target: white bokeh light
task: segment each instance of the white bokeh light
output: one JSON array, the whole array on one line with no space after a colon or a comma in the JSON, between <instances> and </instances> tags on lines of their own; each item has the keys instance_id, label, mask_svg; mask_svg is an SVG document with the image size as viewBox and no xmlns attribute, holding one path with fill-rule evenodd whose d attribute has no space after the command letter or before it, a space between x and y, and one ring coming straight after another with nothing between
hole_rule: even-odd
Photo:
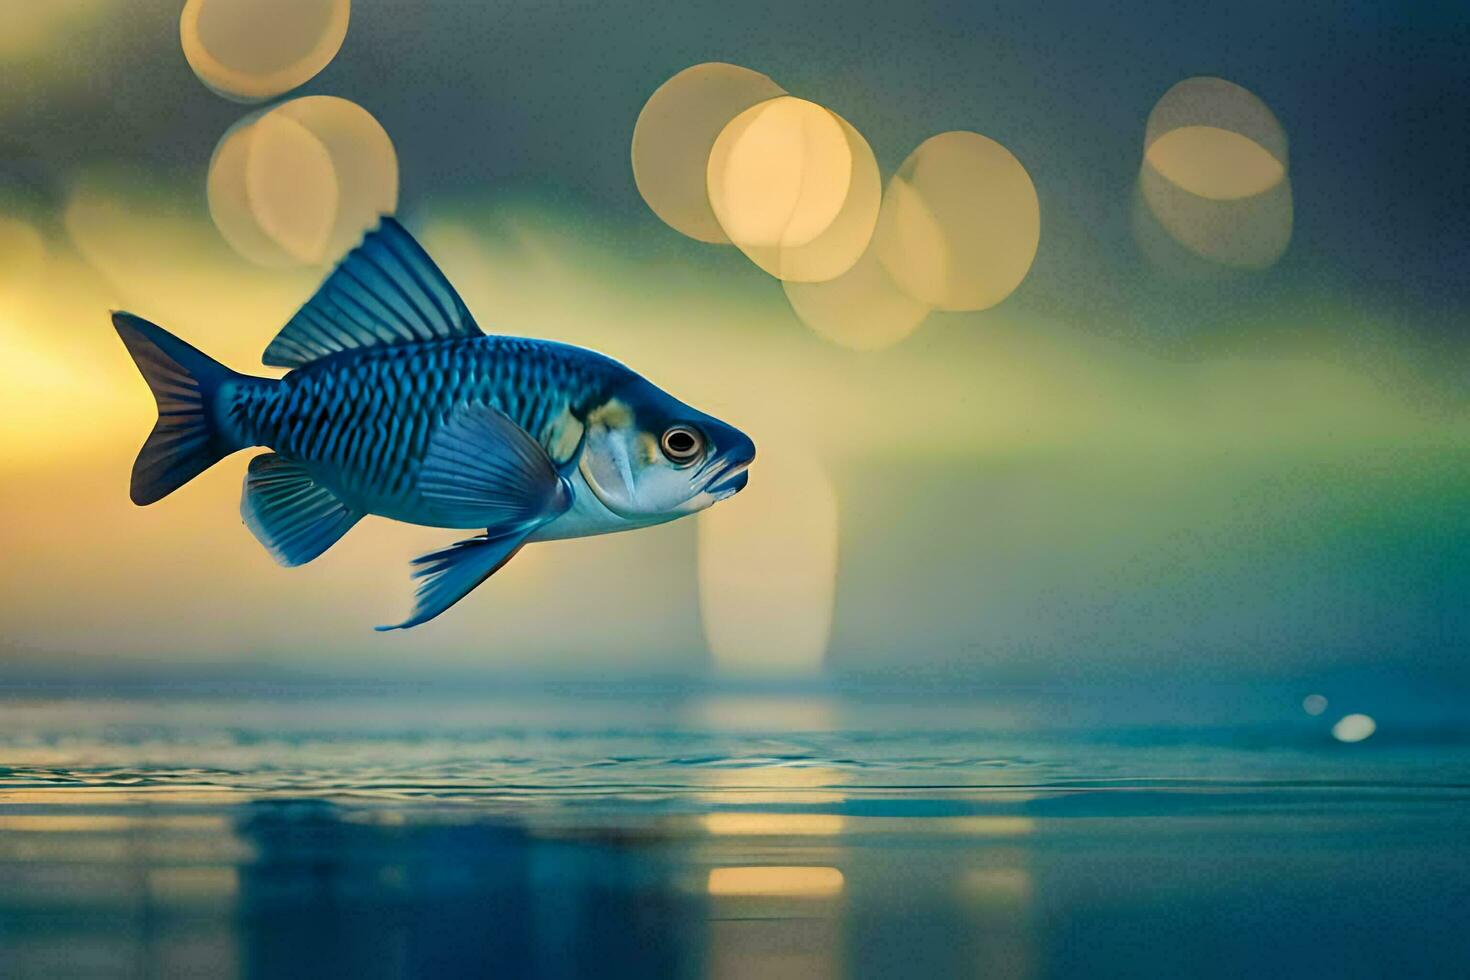
<instances>
[{"instance_id":1,"label":"white bokeh light","mask_svg":"<svg viewBox=\"0 0 1470 980\"><path fill-rule=\"evenodd\" d=\"M1377 728L1376 722L1372 717L1365 714L1355 713L1343 716L1335 723L1332 729L1332 735L1338 742L1351 743L1361 742L1374 734Z\"/></svg>"}]
</instances>

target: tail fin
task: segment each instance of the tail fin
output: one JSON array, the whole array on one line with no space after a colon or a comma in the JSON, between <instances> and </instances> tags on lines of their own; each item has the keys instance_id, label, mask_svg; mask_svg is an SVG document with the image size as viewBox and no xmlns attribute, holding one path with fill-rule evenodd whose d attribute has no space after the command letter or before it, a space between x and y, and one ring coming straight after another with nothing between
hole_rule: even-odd
<instances>
[{"instance_id":1,"label":"tail fin","mask_svg":"<svg viewBox=\"0 0 1470 980\"><path fill-rule=\"evenodd\" d=\"M131 482L131 500L141 506L163 498L239 447L217 429L213 403L220 386L229 379L244 378L156 325L127 312L113 312L114 325L156 398L159 419L135 460Z\"/></svg>"}]
</instances>

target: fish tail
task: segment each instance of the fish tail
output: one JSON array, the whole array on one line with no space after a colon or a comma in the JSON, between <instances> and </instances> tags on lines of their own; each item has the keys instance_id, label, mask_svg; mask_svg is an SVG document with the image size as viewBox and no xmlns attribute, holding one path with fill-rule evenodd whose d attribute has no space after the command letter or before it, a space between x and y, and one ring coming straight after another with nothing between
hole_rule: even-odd
<instances>
[{"instance_id":1,"label":"fish tail","mask_svg":"<svg viewBox=\"0 0 1470 980\"><path fill-rule=\"evenodd\" d=\"M156 399L159 419L137 456L132 472L130 494L134 504L147 505L164 497L243 445L221 422L217 408L222 387L233 381L251 383L263 381L236 373L155 324L127 312L113 312L112 322Z\"/></svg>"}]
</instances>

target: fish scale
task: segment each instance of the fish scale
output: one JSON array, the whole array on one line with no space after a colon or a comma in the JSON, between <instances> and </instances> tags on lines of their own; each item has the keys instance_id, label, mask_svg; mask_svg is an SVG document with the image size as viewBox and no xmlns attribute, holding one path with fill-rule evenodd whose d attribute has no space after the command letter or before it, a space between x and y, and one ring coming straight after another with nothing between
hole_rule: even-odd
<instances>
[{"instance_id":1,"label":"fish scale","mask_svg":"<svg viewBox=\"0 0 1470 980\"><path fill-rule=\"evenodd\" d=\"M293 371L276 386L241 386L229 411L243 442L268 445L305 464L326 485L361 503L404 502L412 487L435 424L463 404L491 404L528 432L555 458L561 425L580 417L628 372L619 364L593 352L557 343L495 336L434 341L399 347L373 347L335 354Z\"/></svg>"}]
</instances>

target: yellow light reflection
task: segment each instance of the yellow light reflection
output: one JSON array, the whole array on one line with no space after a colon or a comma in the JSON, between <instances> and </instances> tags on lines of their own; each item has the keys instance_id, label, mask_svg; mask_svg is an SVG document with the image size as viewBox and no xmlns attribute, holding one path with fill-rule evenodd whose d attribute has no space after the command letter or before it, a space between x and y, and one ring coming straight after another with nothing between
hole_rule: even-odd
<instances>
[{"instance_id":1,"label":"yellow light reflection","mask_svg":"<svg viewBox=\"0 0 1470 980\"><path fill-rule=\"evenodd\" d=\"M1223 79L1200 76L1177 83L1157 102L1148 119L1138 182L1139 205L1135 210L1135 231L1142 249L1161 266L1187 272L1189 266L1169 254L1163 243L1170 238L1190 255L1221 265L1242 268L1264 268L1274 263L1288 246L1294 221L1285 132L1267 106L1250 91ZM1154 225L1168 237L1157 235Z\"/></svg>"},{"instance_id":2,"label":"yellow light reflection","mask_svg":"<svg viewBox=\"0 0 1470 980\"><path fill-rule=\"evenodd\" d=\"M1021 860L1021 855L993 854L994 858L1006 860L1006 865L971 868L964 872L958 882L960 894L973 916L973 927L985 940L975 945L974 976L1027 977L1037 975L1033 912L1037 887L1032 875L1025 867L1008 863Z\"/></svg>"},{"instance_id":3,"label":"yellow light reflection","mask_svg":"<svg viewBox=\"0 0 1470 980\"><path fill-rule=\"evenodd\" d=\"M1040 210L1035 188L1024 166L1006 147L977 133L959 131L936 134L913 151L890 182L875 241L879 257L897 284L913 298L942 310L981 310L998 304L1019 286L1031 268L1040 240Z\"/></svg>"},{"instance_id":4,"label":"yellow light reflection","mask_svg":"<svg viewBox=\"0 0 1470 980\"><path fill-rule=\"evenodd\" d=\"M57 838L50 835L25 835L17 834L0 837L0 861L8 865L13 862L44 864L66 863L73 864L82 863L100 865L132 863L139 859L138 848L132 840L120 837Z\"/></svg>"},{"instance_id":5,"label":"yellow light reflection","mask_svg":"<svg viewBox=\"0 0 1470 980\"><path fill-rule=\"evenodd\" d=\"M179 790L170 786L144 788L138 787L125 790L114 788L73 790L50 787L40 790L12 790L0 791L0 803L60 806L70 805L77 806L96 803L99 796L105 795L107 803L114 806L150 803L150 797L165 793L171 804L227 805L237 801L235 790Z\"/></svg>"},{"instance_id":6,"label":"yellow light reflection","mask_svg":"<svg viewBox=\"0 0 1470 980\"><path fill-rule=\"evenodd\" d=\"M844 828L844 820L841 816L824 814L770 813L714 813L701 816L701 823L706 832L718 836L833 836L841 834Z\"/></svg>"},{"instance_id":7,"label":"yellow light reflection","mask_svg":"<svg viewBox=\"0 0 1470 980\"><path fill-rule=\"evenodd\" d=\"M938 818L925 826L930 826L931 832L944 832L972 836L995 837L1011 837L1028 836L1035 832L1036 824L1033 819L1024 817L996 816L975 816L955 818Z\"/></svg>"},{"instance_id":8,"label":"yellow light reflection","mask_svg":"<svg viewBox=\"0 0 1470 980\"><path fill-rule=\"evenodd\" d=\"M834 704L829 700L783 696L740 696L718 695L695 700L687 709L690 722L699 726L724 730L832 731L838 722Z\"/></svg>"},{"instance_id":9,"label":"yellow light reflection","mask_svg":"<svg viewBox=\"0 0 1470 980\"><path fill-rule=\"evenodd\" d=\"M922 195L900 174L895 174L887 186L872 247L890 280L915 303L931 309L933 304L918 297L944 296L950 273L951 257L944 228ZM895 278L893 269L901 269L903 280Z\"/></svg>"},{"instance_id":10,"label":"yellow light reflection","mask_svg":"<svg viewBox=\"0 0 1470 980\"><path fill-rule=\"evenodd\" d=\"M700 796L712 803L724 805L775 805L782 804L823 805L841 803L847 797L839 790L843 780L843 773L829 767L787 766L770 765L709 768L699 770L699 781L709 786Z\"/></svg>"},{"instance_id":11,"label":"yellow light reflection","mask_svg":"<svg viewBox=\"0 0 1470 980\"><path fill-rule=\"evenodd\" d=\"M730 121L750 107L786 93L769 77L742 67L721 63L704 63L680 71L656 90L640 112L632 137L631 158L635 182L646 203L667 225L690 237L710 243L730 242L711 209L706 188L706 170L712 146Z\"/></svg>"},{"instance_id":12,"label":"yellow light reflection","mask_svg":"<svg viewBox=\"0 0 1470 980\"><path fill-rule=\"evenodd\" d=\"M823 338L837 345L860 351L875 351L893 346L917 329L930 312L930 307L904 293L897 285L877 257L876 249L871 244L856 264L844 274L829 281L812 283L787 281L782 286L793 310L803 323Z\"/></svg>"},{"instance_id":13,"label":"yellow light reflection","mask_svg":"<svg viewBox=\"0 0 1470 980\"><path fill-rule=\"evenodd\" d=\"M1261 146L1245 136L1215 126L1184 126L1164 134L1146 149L1146 158L1161 175L1189 192L1213 200L1232 200L1262 193L1279 183L1285 176L1285 166Z\"/></svg>"},{"instance_id":14,"label":"yellow light reflection","mask_svg":"<svg viewBox=\"0 0 1470 980\"><path fill-rule=\"evenodd\" d=\"M731 896L828 898L841 894L845 884L843 874L837 868L817 866L746 866L715 868L710 870L707 883L707 892L712 896L727 897Z\"/></svg>"},{"instance_id":15,"label":"yellow light reflection","mask_svg":"<svg viewBox=\"0 0 1470 980\"><path fill-rule=\"evenodd\" d=\"M1245 88L1227 80L1211 76L1195 76L1175 84L1156 103L1147 120L1144 144L1146 150L1170 132L1187 127L1209 127L1239 135L1254 143L1284 167L1288 161L1287 137L1278 120L1262 100ZM1191 176L1185 180L1198 181L1199 177ZM1206 161L1199 161L1204 166L1211 166Z\"/></svg>"},{"instance_id":16,"label":"yellow light reflection","mask_svg":"<svg viewBox=\"0 0 1470 980\"><path fill-rule=\"evenodd\" d=\"M277 267L292 264L290 254L270 237L257 221L247 189L246 172L251 155L255 118L249 118L228 130L216 145L209 167L206 188L206 194L211 217L220 234L237 253L259 265Z\"/></svg>"},{"instance_id":17,"label":"yellow light reflection","mask_svg":"<svg viewBox=\"0 0 1470 980\"><path fill-rule=\"evenodd\" d=\"M351 0L188 0L180 16L180 40L188 65L205 85L225 98L246 102L264 101L298 87L319 73L337 54L346 36Z\"/></svg>"},{"instance_id":18,"label":"yellow light reflection","mask_svg":"<svg viewBox=\"0 0 1470 980\"><path fill-rule=\"evenodd\" d=\"M262 230L295 261L310 263L321 261L338 212L339 190L332 158L324 145L308 129L283 112L269 112L251 126L250 147L245 166L245 191L250 210Z\"/></svg>"},{"instance_id":19,"label":"yellow light reflection","mask_svg":"<svg viewBox=\"0 0 1470 980\"><path fill-rule=\"evenodd\" d=\"M790 157L785 158L785 169L802 171L802 189L781 241L760 242L730 232L731 239L758 267L784 282L825 282L839 277L851 270L869 247L878 219L882 198L882 186L876 160L866 139L844 119L826 110L821 111L839 127L845 146L845 155L827 157L821 152L808 154L797 168ZM762 167L781 163L780 144L791 140L774 139L766 146L752 136L786 100L777 100L768 108L759 106L749 112L762 112L757 122L739 138L739 145L732 149L728 160L735 162L740 149L757 150ZM842 184L846 189L834 215L806 241L793 241L811 233L812 208L804 206L837 191ZM746 203L760 202L749 210L762 211L775 202L761 199L762 188L770 186L758 180L751 183ZM711 157L711 175L720 162L718 145ZM809 114L802 124L809 128L819 116ZM810 189L814 180L823 191L819 195ZM807 139L804 150L811 150L817 141ZM735 167L726 167L724 177L732 177ZM724 203L737 208L736 198L727 198ZM834 151L841 149L835 144L821 149ZM818 128L825 133L827 124L824 120ZM831 201L816 201L823 209ZM733 122L727 132L734 131L737 124Z\"/></svg>"},{"instance_id":20,"label":"yellow light reflection","mask_svg":"<svg viewBox=\"0 0 1470 980\"><path fill-rule=\"evenodd\" d=\"M933 835L1005 839L1031 836L1039 829L1033 818L991 815L989 816L928 818L925 822L925 832ZM907 825L904 818L843 816L842 831L849 834L882 834L903 832ZM738 802L722 795L718 797L710 795L710 801L728 804ZM1032 794L1006 794L1006 799L1018 801L1030 798ZM783 802L821 802L804 795ZM755 805L779 802L768 799L744 801Z\"/></svg>"},{"instance_id":21,"label":"yellow light reflection","mask_svg":"<svg viewBox=\"0 0 1470 980\"><path fill-rule=\"evenodd\" d=\"M762 456L753 469L748 488L735 498L698 516L698 568L701 616L707 643L717 665L726 672L809 674L821 669L831 629L838 559L839 516L835 489L819 463L807 452L769 443L757 436Z\"/></svg>"},{"instance_id":22,"label":"yellow light reflection","mask_svg":"<svg viewBox=\"0 0 1470 980\"><path fill-rule=\"evenodd\" d=\"M989 905L1025 905L1031 901L1033 894L1033 883L1030 873L1022 868L977 868L969 870L962 879L961 886L965 892Z\"/></svg>"},{"instance_id":23,"label":"yellow light reflection","mask_svg":"<svg viewBox=\"0 0 1470 980\"><path fill-rule=\"evenodd\" d=\"M392 140L376 118L364 108L346 99L330 96L308 96L286 102L274 110L299 122L321 142L331 157L339 189L338 210L321 259L333 263L355 245L365 231L374 226L381 215L393 213L397 209L399 185L398 159Z\"/></svg>"},{"instance_id":24,"label":"yellow light reflection","mask_svg":"<svg viewBox=\"0 0 1470 980\"><path fill-rule=\"evenodd\" d=\"M82 833L113 832L129 830L143 825L142 821L132 817L113 815L49 814L44 815L28 814L0 814L0 832Z\"/></svg>"},{"instance_id":25,"label":"yellow light reflection","mask_svg":"<svg viewBox=\"0 0 1470 980\"><path fill-rule=\"evenodd\" d=\"M327 96L310 96L289 101L239 123L220 140L211 162L207 187L210 212L222 236L243 256L262 265L321 264L333 261L350 249L381 215L397 210L398 164L392 141L370 113L348 100Z\"/></svg>"},{"instance_id":26,"label":"yellow light reflection","mask_svg":"<svg viewBox=\"0 0 1470 980\"><path fill-rule=\"evenodd\" d=\"M212 903L234 900L239 890L238 874L233 867L174 867L150 869L147 874L148 888L152 898L175 903Z\"/></svg>"},{"instance_id":27,"label":"yellow light reflection","mask_svg":"<svg viewBox=\"0 0 1470 980\"><path fill-rule=\"evenodd\" d=\"M755 247L794 247L808 244L832 224L847 197L852 175L852 152L841 124L832 113L809 101L783 95L745 110L724 128L711 150L707 172L710 203L722 228L734 244Z\"/></svg>"}]
</instances>

